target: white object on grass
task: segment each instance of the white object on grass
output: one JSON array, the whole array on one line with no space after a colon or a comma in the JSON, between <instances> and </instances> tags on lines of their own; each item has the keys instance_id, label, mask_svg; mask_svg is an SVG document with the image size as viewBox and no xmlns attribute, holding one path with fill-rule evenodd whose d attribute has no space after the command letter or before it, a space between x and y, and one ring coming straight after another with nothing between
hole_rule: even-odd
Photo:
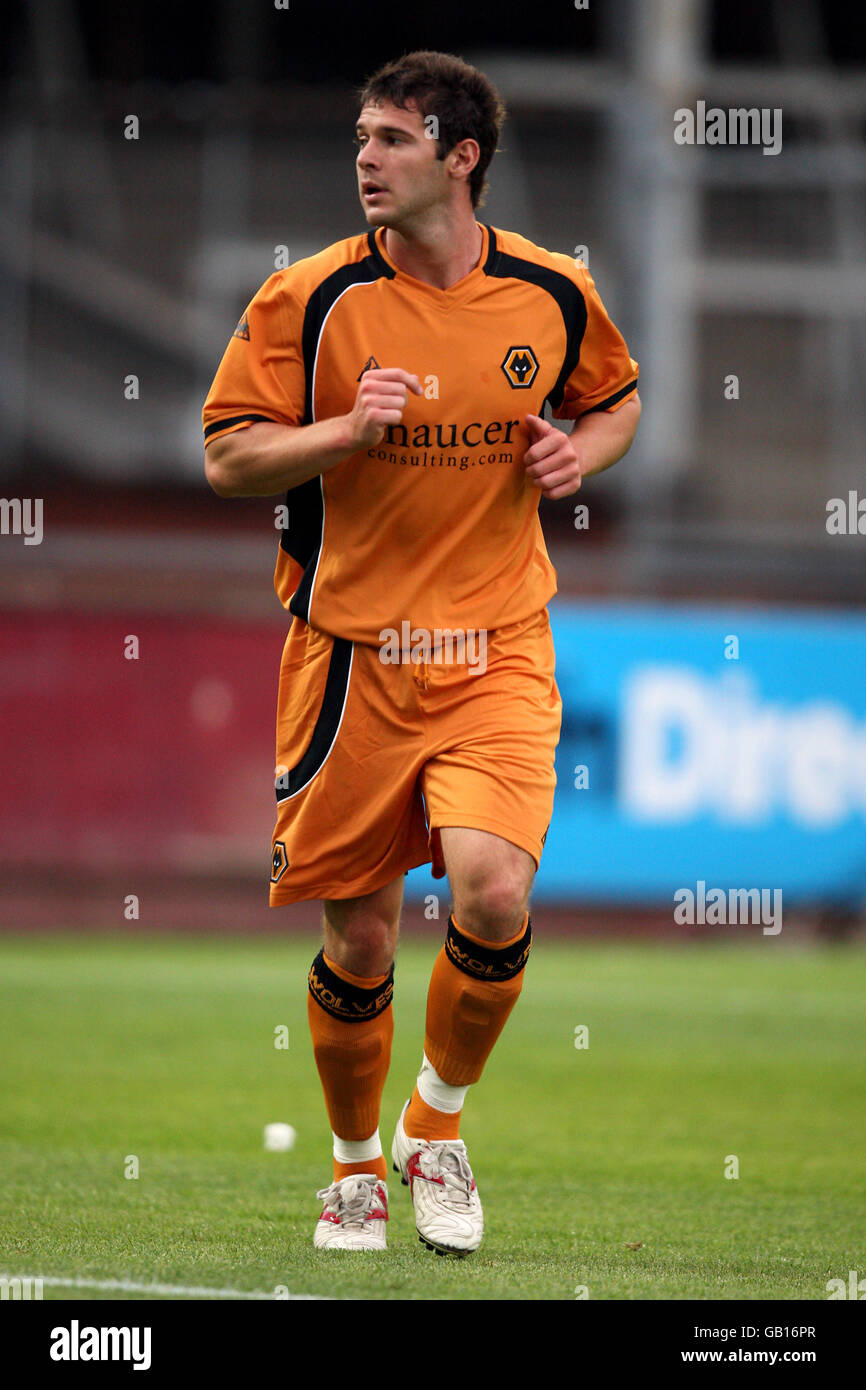
<instances>
[{"instance_id":1,"label":"white object on grass","mask_svg":"<svg viewBox=\"0 0 866 1390\"><path fill-rule=\"evenodd\" d=\"M296 1131L291 1125L280 1122L267 1124L264 1129L264 1146L266 1150L283 1152L291 1150L294 1146L296 1138Z\"/></svg>"}]
</instances>

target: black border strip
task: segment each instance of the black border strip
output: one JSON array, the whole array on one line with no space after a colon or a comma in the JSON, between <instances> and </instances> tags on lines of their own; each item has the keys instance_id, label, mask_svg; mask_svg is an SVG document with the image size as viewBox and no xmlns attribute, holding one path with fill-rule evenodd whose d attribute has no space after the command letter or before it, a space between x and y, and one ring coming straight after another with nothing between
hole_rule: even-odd
<instances>
[{"instance_id":1,"label":"black border strip","mask_svg":"<svg viewBox=\"0 0 866 1390\"><path fill-rule=\"evenodd\" d=\"M280 774L275 785L276 799L280 803L301 791L319 772L333 746L341 721L348 688L354 644L348 639L334 637L322 703L309 745L296 766Z\"/></svg>"}]
</instances>

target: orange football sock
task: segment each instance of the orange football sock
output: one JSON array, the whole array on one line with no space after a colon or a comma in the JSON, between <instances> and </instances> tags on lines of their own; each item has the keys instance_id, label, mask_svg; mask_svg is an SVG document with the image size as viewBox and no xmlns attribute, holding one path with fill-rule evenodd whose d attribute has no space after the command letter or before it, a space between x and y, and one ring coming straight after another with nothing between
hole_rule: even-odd
<instances>
[{"instance_id":1,"label":"orange football sock","mask_svg":"<svg viewBox=\"0 0 866 1390\"><path fill-rule=\"evenodd\" d=\"M387 1164L384 1155L380 1155L377 1159L373 1160L350 1163L343 1163L333 1158L334 1178L335 1182L356 1173L373 1173L385 1182L388 1176Z\"/></svg>"},{"instance_id":2,"label":"orange football sock","mask_svg":"<svg viewBox=\"0 0 866 1390\"><path fill-rule=\"evenodd\" d=\"M368 978L358 977L319 952L309 974L308 1016L315 1058L323 1088L327 1110L333 1134L353 1143L366 1140L377 1133L382 1092L389 1067L393 1029L393 966L387 975ZM388 1175L385 1160L380 1151L378 1157L346 1163L334 1160L335 1180L356 1172L374 1172L384 1179Z\"/></svg>"},{"instance_id":3,"label":"orange football sock","mask_svg":"<svg viewBox=\"0 0 866 1390\"><path fill-rule=\"evenodd\" d=\"M448 1113L434 1108L422 1098L416 1084L408 1107L403 1117L404 1129L407 1136L432 1140L459 1138L460 1122L462 1111Z\"/></svg>"},{"instance_id":4,"label":"orange football sock","mask_svg":"<svg viewBox=\"0 0 866 1390\"><path fill-rule=\"evenodd\" d=\"M450 915L445 943L435 962L428 992L424 1053L437 1074L447 1085L467 1085L477 1081L519 995L531 943L531 920L527 912L520 930L512 939L499 943L489 943L461 928ZM426 1117L416 1109L413 1095L412 1121L420 1124ZM404 1120L407 1134L426 1136L410 1129Z\"/></svg>"}]
</instances>

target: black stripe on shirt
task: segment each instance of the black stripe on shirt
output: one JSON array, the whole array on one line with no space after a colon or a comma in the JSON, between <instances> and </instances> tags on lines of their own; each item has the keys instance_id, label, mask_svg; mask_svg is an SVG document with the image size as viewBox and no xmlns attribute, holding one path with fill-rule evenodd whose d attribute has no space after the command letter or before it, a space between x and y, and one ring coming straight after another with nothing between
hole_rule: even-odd
<instances>
[{"instance_id":1,"label":"black stripe on shirt","mask_svg":"<svg viewBox=\"0 0 866 1390\"><path fill-rule=\"evenodd\" d=\"M636 389L638 385L638 379L634 380L609 397L605 400L589 408L582 414L587 414L608 409Z\"/></svg>"},{"instance_id":2,"label":"black stripe on shirt","mask_svg":"<svg viewBox=\"0 0 866 1390\"><path fill-rule=\"evenodd\" d=\"M562 404L565 384L578 364L581 345L587 322L586 304L582 293L569 277L555 270L528 260L510 255L498 249L493 228L488 226L489 250L484 267L485 274L498 278L514 278L536 285L554 298L562 314L566 333L566 349L558 377L547 398L555 411Z\"/></svg>"},{"instance_id":3,"label":"black stripe on shirt","mask_svg":"<svg viewBox=\"0 0 866 1390\"><path fill-rule=\"evenodd\" d=\"M241 424L261 422L280 423L271 417L260 414L246 414L213 422L204 429L204 437L206 441L218 431Z\"/></svg>"},{"instance_id":4,"label":"black stripe on shirt","mask_svg":"<svg viewBox=\"0 0 866 1390\"><path fill-rule=\"evenodd\" d=\"M359 261L342 266L327 276L308 298L302 329L302 348L305 376L305 397L304 424L313 423L314 366L326 317L341 294L355 284L371 284L381 277L393 278L394 272L387 264L375 244L374 231L367 234L369 253ZM289 612L308 622L313 583L320 555L323 521L323 504L321 483L320 474L286 493L289 522L282 532L280 545L303 569L303 574L289 604Z\"/></svg>"}]
</instances>

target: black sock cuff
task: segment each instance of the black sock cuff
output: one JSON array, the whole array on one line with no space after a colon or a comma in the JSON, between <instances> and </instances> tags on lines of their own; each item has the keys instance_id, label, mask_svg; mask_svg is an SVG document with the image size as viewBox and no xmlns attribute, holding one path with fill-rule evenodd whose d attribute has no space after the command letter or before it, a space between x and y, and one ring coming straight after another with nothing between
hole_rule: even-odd
<instances>
[{"instance_id":1,"label":"black sock cuff","mask_svg":"<svg viewBox=\"0 0 866 1390\"><path fill-rule=\"evenodd\" d=\"M325 961L324 950L320 950L310 969L308 980L310 994L325 1011L334 1017L349 1022L361 1022L377 1017L391 1005L393 992L394 967L392 963L387 979L382 984L369 988L360 987L341 979Z\"/></svg>"},{"instance_id":2,"label":"black sock cuff","mask_svg":"<svg viewBox=\"0 0 866 1390\"><path fill-rule=\"evenodd\" d=\"M494 982L505 981L513 978L524 969L531 947L531 919L527 918L526 929L520 938L509 946L497 948L471 940L463 934L454 922L453 916L449 915L445 946L446 956L456 967L473 978Z\"/></svg>"}]
</instances>

